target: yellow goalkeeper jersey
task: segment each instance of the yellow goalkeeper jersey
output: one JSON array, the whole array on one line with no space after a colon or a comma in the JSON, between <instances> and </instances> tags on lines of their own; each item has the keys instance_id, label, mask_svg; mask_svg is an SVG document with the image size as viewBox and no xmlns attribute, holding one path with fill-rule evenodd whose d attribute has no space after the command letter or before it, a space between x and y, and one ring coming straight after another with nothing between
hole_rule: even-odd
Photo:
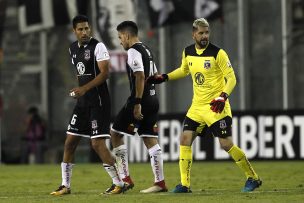
<instances>
[{"instance_id":1,"label":"yellow goalkeeper jersey","mask_svg":"<svg viewBox=\"0 0 304 203\"><path fill-rule=\"evenodd\" d=\"M233 68L225 51L216 46L211 43L204 49L197 49L194 44L189 46L184 49L182 59L182 63L180 67L172 72L168 74L169 80L173 80L178 79L187 75L190 73L193 81L193 95L192 105L204 105L209 104L215 98L219 96L221 92L226 92L229 96L232 91L236 83L236 80Z\"/></svg>"}]
</instances>

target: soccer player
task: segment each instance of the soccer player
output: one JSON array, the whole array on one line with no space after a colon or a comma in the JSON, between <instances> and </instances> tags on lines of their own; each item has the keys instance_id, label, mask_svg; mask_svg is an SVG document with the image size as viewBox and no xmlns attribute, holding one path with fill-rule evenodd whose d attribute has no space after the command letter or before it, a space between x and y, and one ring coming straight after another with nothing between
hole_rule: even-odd
<instances>
[{"instance_id":1,"label":"soccer player","mask_svg":"<svg viewBox=\"0 0 304 203\"><path fill-rule=\"evenodd\" d=\"M109 54L104 44L91 37L91 30L87 16L79 15L73 19L73 30L77 40L71 44L69 50L72 63L76 70L79 86L70 90L70 95L77 99L77 103L74 109L68 128L64 147L63 162L61 163L62 175L62 184L58 189L50 194L57 196L71 193L71 183L74 153L79 142L82 137L90 138L92 147L103 162L103 166L112 179L113 185L110 190L106 190L104 194L119 194L124 192L124 183L119 177L118 171L115 166L115 159L107 147L105 142L107 138L110 138L109 132L110 128L110 101L108 89L106 81L109 73Z\"/></svg>"},{"instance_id":2,"label":"soccer player","mask_svg":"<svg viewBox=\"0 0 304 203\"><path fill-rule=\"evenodd\" d=\"M126 189L132 189L134 185L129 173L127 148L123 140L123 135L135 135L136 132L142 139L149 152L151 165L154 176L154 185L139 192L144 193L167 192L167 188L165 184L163 168L163 163L162 152L158 142L157 119L159 107L158 98L157 98L154 84L145 84L145 79L157 72L152 53L150 49L138 39L138 28L135 22L129 21L123 21L117 27L118 37L122 46L127 52L128 57L127 62L127 72L129 79L131 95L127 99L126 103L122 108L115 119L114 123L111 130L111 138L113 147L113 151L116 156L116 160L121 177L126 185Z\"/></svg>"},{"instance_id":3,"label":"soccer player","mask_svg":"<svg viewBox=\"0 0 304 203\"><path fill-rule=\"evenodd\" d=\"M188 111L184 120L183 132L180 138L180 158L179 163L181 179L181 184L177 185L173 192L176 193L187 193L191 192L190 187L190 175L192 163L192 143L198 134L206 132L207 130L212 132L213 136L218 137L221 147L230 155L241 170L245 173L247 180L242 191L247 192L252 191L259 187L262 183L259 177L249 162L244 152L232 142L232 134L231 130L232 122L232 115L228 97L233 90L236 84L235 74L226 52L222 49L209 42L209 34L210 36L209 24L206 19L201 18L194 21L193 25L192 36L195 43L185 48L182 55L182 62L180 67L169 73L160 75L157 74L148 78L146 83L157 84L170 80L177 80L191 74L193 85L193 91L194 93L191 107Z\"/></svg>"}]
</instances>

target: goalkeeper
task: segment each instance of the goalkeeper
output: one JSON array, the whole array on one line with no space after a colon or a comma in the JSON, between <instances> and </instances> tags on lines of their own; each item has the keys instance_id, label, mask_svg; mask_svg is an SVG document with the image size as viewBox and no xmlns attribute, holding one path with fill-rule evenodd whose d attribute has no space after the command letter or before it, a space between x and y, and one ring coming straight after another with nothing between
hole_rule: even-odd
<instances>
[{"instance_id":1,"label":"goalkeeper","mask_svg":"<svg viewBox=\"0 0 304 203\"><path fill-rule=\"evenodd\" d=\"M247 179L244 187L241 191L245 192L249 192L254 190L260 186L262 182L257 174L254 170L243 151L232 142L232 115L228 97L233 90L236 84L235 74L228 57L225 51L209 42L209 25L205 18L201 18L194 21L192 35L195 43L185 48L182 55L182 62L180 67L170 73L166 74L150 76L145 82L155 84L159 84L166 81L179 79L191 74L193 85L193 95L192 104L185 117L183 131L180 140L180 156L179 163L181 179L181 183L174 188L173 193L187 193L191 192L190 187L190 175L192 163L192 143L198 134L204 132L208 128L212 132L213 136L218 137L221 148L228 152L240 169L244 172Z\"/></svg>"}]
</instances>

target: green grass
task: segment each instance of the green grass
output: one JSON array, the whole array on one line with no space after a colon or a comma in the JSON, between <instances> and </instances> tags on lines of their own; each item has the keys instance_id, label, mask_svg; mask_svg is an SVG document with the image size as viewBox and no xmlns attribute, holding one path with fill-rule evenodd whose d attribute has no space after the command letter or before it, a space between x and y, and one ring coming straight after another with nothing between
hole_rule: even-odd
<instances>
[{"instance_id":1,"label":"green grass","mask_svg":"<svg viewBox=\"0 0 304 203\"><path fill-rule=\"evenodd\" d=\"M0 165L0 202L83 202L87 203L92 202L111 202L116 203L120 202L133 203L140 202L149 203L170 202L168 203L209 202L304 202L304 161L275 162L265 161L252 163L263 180L262 187L251 193L242 193L240 191L244 184L245 178L236 165L229 161L225 162L194 162L191 179L193 194L174 194L170 193L152 194L140 194L139 190L144 189L152 185L153 179L151 168L149 163L135 164L130 164L131 174L135 183L135 187L123 195L108 196L99 194L109 187L111 183L110 179L100 164L76 164L73 170L72 187L72 194L59 197L54 197L48 194L58 187L61 182L61 172L60 165ZM165 173L167 185L171 191L179 181L179 175L178 162L174 163L165 163Z\"/></svg>"}]
</instances>

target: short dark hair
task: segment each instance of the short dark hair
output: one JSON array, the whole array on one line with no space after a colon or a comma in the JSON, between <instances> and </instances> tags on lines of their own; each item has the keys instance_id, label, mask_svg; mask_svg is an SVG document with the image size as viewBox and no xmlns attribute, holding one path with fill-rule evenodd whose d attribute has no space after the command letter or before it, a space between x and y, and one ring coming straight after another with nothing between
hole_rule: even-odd
<instances>
[{"instance_id":1,"label":"short dark hair","mask_svg":"<svg viewBox=\"0 0 304 203\"><path fill-rule=\"evenodd\" d=\"M136 23L132 21L124 21L122 22L118 25L116 29L118 30L116 31L126 31L130 33L131 35L136 36L138 35L138 28Z\"/></svg>"},{"instance_id":2,"label":"short dark hair","mask_svg":"<svg viewBox=\"0 0 304 203\"><path fill-rule=\"evenodd\" d=\"M89 23L89 20L87 16L83 15L78 15L74 17L72 21L73 27L75 29L78 23L87 22Z\"/></svg>"}]
</instances>

